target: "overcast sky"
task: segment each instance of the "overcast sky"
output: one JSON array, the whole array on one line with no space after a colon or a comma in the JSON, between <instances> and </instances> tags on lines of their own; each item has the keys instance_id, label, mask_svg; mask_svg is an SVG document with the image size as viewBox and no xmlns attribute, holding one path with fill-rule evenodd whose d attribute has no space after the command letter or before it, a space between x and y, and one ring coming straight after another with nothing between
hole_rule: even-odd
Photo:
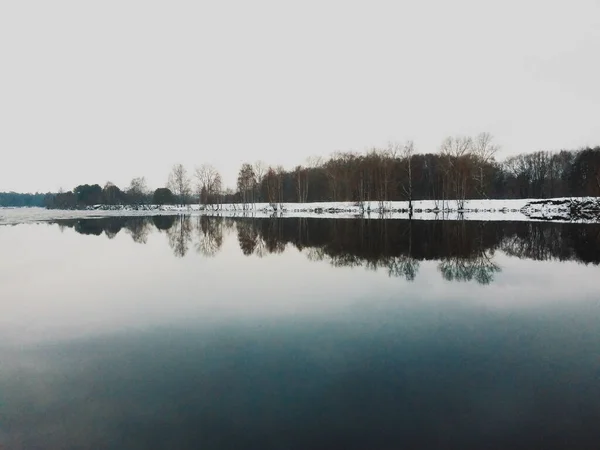
<instances>
[{"instance_id":1,"label":"overcast sky","mask_svg":"<svg viewBox=\"0 0 600 450\"><path fill-rule=\"evenodd\" d=\"M519 152L600 145L600 0L526 0L339 1L118 1L86 2L76 1L0 1L0 190L25 191L71 189L78 184L112 182L125 187L134 176L145 175L151 188L165 185L172 164L182 162L191 172L196 164L211 163L221 170L228 185L233 186L240 163L259 159L290 168L314 154L325 155L337 150L360 150L412 138L420 152L435 152L444 136L490 131L502 148L501 157Z\"/></svg>"}]
</instances>

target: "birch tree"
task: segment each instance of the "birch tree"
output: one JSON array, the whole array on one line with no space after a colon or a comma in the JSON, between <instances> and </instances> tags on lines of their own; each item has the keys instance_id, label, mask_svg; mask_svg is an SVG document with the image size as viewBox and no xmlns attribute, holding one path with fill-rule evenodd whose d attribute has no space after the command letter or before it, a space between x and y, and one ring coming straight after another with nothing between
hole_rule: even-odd
<instances>
[{"instance_id":1,"label":"birch tree","mask_svg":"<svg viewBox=\"0 0 600 450\"><path fill-rule=\"evenodd\" d=\"M449 137L444 140L440 148L440 152L443 158L445 165L444 169L445 173L445 189L443 189L443 198L449 194L457 200L457 206L459 210L463 208L466 195L468 172L468 158L472 149L472 138L465 136L457 136L455 137Z\"/></svg>"},{"instance_id":2,"label":"birch tree","mask_svg":"<svg viewBox=\"0 0 600 450\"><path fill-rule=\"evenodd\" d=\"M254 183L255 197L258 202L263 201L261 194L261 189L260 189L262 182L267 170L267 165L262 161L260 160L255 162L253 166L254 176Z\"/></svg>"},{"instance_id":3,"label":"birch tree","mask_svg":"<svg viewBox=\"0 0 600 450\"><path fill-rule=\"evenodd\" d=\"M173 166L173 167L169 176L168 186L178 198L180 204L185 204L191 192L191 186L187 171L182 164L177 164Z\"/></svg>"},{"instance_id":4,"label":"birch tree","mask_svg":"<svg viewBox=\"0 0 600 450\"><path fill-rule=\"evenodd\" d=\"M415 150L413 141L407 141L402 150L402 156L406 168L407 178L407 185L403 187L409 201L409 216L412 217L413 211L413 195L412 164L412 160Z\"/></svg>"},{"instance_id":5,"label":"birch tree","mask_svg":"<svg viewBox=\"0 0 600 450\"><path fill-rule=\"evenodd\" d=\"M485 176L485 167L492 163L496 154L499 150L499 146L492 143L493 139L492 135L487 132L482 132L472 141L472 151L478 167L475 175L475 179L477 182L479 193L481 197L487 197L484 180Z\"/></svg>"}]
</instances>

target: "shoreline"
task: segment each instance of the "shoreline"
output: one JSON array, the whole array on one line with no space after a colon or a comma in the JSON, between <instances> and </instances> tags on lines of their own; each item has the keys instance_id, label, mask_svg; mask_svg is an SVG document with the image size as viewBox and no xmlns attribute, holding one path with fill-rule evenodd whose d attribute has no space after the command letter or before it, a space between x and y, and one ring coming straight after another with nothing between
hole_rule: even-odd
<instances>
[{"instance_id":1,"label":"shoreline","mask_svg":"<svg viewBox=\"0 0 600 450\"><path fill-rule=\"evenodd\" d=\"M119 216L177 215L186 214L197 216L240 217L271 218L275 217L288 218L356 219L437 220L510 221L540 221L586 223L600 223L600 198L592 197L575 198L486 200L445 201L441 210L442 202L430 200L413 201L413 214L409 213L408 202L366 202L362 204L353 202L282 203L273 205L268 203L242 204L202 205L197 204L180 206L174 205L95 205L83 209L67 210L36 208L0 208L0 225L8 225L20 223L35 223L67 218L80 219Z\"/></svg>"}]
</instances>

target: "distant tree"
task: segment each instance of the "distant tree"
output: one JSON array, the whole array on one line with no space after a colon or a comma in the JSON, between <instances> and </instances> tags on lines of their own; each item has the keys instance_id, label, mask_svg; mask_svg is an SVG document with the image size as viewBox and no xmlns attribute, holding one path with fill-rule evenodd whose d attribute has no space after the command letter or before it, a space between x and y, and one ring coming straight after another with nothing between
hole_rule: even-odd
<instances>
[{"instance_id":1,"label":"distant tree","mask_svg":"<svg viewBox=\"0 0 600 450\"><path fill-rule=\"evenodd\" d=\"M340 161L333 156L324 164L324 170L327 176L328 181L329 185L329 198L326 200L338 201L338 196L340 180L342 171Z\"/></svg>"},{"instance_id":2,"label":"distant tree","mask_svg":"<svg viewBox=\"0 0 600 450\"><path fill-rule=\"evenodd\" d=\"M260 188L262 184L262 182L267 170L267 166L264 162L259 160L255 162L253 166L254 178L254 188L255 192L254 196L255 200L259 202L263 201Z\"/></svg>"},{"instance_id":3,"label":"distant tree","mask_svg":"<svg viewBox=\"0 0 600 450\"><path fill-rule=\"evenodd\" d=\"M49 207L56 209L73 209L77 207L77 203L75 194L71 191L66 192L60 192L55 195L52 199L48 199L48 203Z\"/></svg>"},{"instance_id":4,"label":"distant tree","mask_svg":"<svg viewBox=\"0 0 600 450\"><path fill-rule=\"evenodd\" d=\"M477 189L481 197L487 197L485 182L486 170L493 161L496 154L499 150L499 146L492 143L493 139L492 135L486 132L482 132L472 141L472 150L477 167L474 175L477 182Z\"/></svg>"},{"instance_id":5,"label":"distant tree","mask_svg":"<svg viewBox=\"0 0 600 450\"><path fill-rule=\"evenodd\" d=\"M600 147L593 148L587 148L577 153L572 165L571 171L570 182L571 188L575 195L582 196L586 195L591 196L600 196Z\"/></svg>"},{"instance_id":6,"label":"distant tree","mask_svg":"<svg viewBox=\"0 0 600 450\"><path fill-rule=\"evenodd\" d=\"M467 136L458 136L454 137L449 137L444 140L440 148L440 152L446 168L444 168L446 179L444 194L448 199L452 198L457 200L458 207L462 209L467 193L467 183L470 173L470 161L469 157L472 150L472 139Z\"/></svg>"},{"instance_id":7,"label":"distant tree","mask_svg":"<svg viewBox=\"0 0 600 450\"><path fill-rule=\"evenodd\" d=\"M175 195L177 199L180 204L187 204L189 196L191 192L191 188L190 181L185 168L182 164L177 164L173 166L173 167L169 176L168 183L167 187L169 187Z\"/></svg>"},{"instance_id":8,"label":"distant tree","mask_svg":"<svg viewBox=\"0 0 600 450\"><path fill-rule=\"evenodd\" d=\"M102 189L99 184L90 185L86 184L77 186L74 190L76 201L78 206L88 206L100 204L102 201Z\"/></svg>"},{"instance_id":9,"label":"distant tree","mask_svg":"<svg viewBox=\"0 0 600 450\"><path fill-rule=\"evenodd\" d=\"M169 188L159 188L154 191L152 203L157 205L174 204L177 200Z\"/></svg>"},{"instance_id":10,"label":"distant tree","mask_svg":"<svg viewBox=\"0 0 600 450\"><path fill-rule=\"evenodd\" d=\"M408 141L402 149L402 158L404 159L404 163L406 167L406 174L408 178L407 186L404 186L404 191L408 197L408 212L411 218L413 209L412 204L413 197L412 180L412 159L415 152L415 146L412 141Z\"/></svg>"},{"instance_id":11,"label":"distant tree","mask_svg":"<svg viewBox=\"0 0 600 450\"><path fill-rule=\"evenodd\" d=\"M125 202L124 194L117 186L110 182L107 182L102 191L102 203L108 205L119 205Z\"/></svg>"},{"instance_id":12,"label":"distant tree","mask_svg":"<svg viewBox=\"0 0 600 450\"><path fill-rule=\"evenodd\" d=\"M46 202L46 197L53 194L45 194L37 193L33 194L27 193L5 192L0 192L0 207L40 207L45 206Z\"/></svg>"},{"instance_id":13,"label":"distant tree","mask_svg":"<svg viewBox=\"0 0 600 450\"><path fill-rule=\"evenodd\" d=\"M222 176L218 173L217 174L214 181L214 191L215 199L218 206L221 202L222 204L223 191Z\"/></svg>"},{"instance_id":14,"label":"distant tree","mask_svg":"<svg viewBox=\"0 0 600 450\"><path fill-rule=\"evenodd\" d=\"M212 165L204 164L195 169L196 187L196 191L199 203L205 205L211 202L213 202L220 189L220 183L221 177L217 170Z\"/></svg>"},{"instance_id":15,"label":"distant tree","mask_svg":"<svg viewBox=\"0 0 600 450\"><path fill-rule=\"evenodd\" d=\"M48 209L52 209L56 208L56 194L48 193L44 196L43 204L43 208L44 207ZM2 205L5 206L9 206L7 205Z\"/></svg>"},{"instance_id":16,"label":"distant tree","mask_svg":"<svg viewBox=\"0 0 600 450\"><path fill-rule=\"evenodd\" d=\"M281 165L279 165L276 170L277 180L277 189L278 197L277 201L278 201L280 205L284 200L284 181L286 177L286 173L284 169Z\"/></svg>"},{"instance_id":17,"label":"distant tree","mask_svg":"<svg viewBox=\"0 0 600 450\"><path fill-rule=\"evenodd\" d=\"M306 164L287 171L280 166L267 168L263 162L243 163L237 175L237 190L223 189L221 177L212 166L204 165L196 170L194 192L201 204L242 203L244 209L258 201L268 201L276 206L283 202L352 201L365 207L367 202L378 201L382 210L386 209L386 202L407 200L412 211L413 201L432 199L436 208L448 208L447 200L456 200L456 207L464 207L466 198L532 198L582 196L600 196L600 147L555 152L544 150L511 156L502 161L495 161L499 148L490 133L481 133L475 137L456 136L445 139L436 153L417 154L411 141L404 145L393 144L384 149L371 149L363 153L335 152L328 159L310 158ZM112 204L137 204L150 201L152 197L143 177L133 179L124 196L119 188L108 182L102 190L98 185L80 185L72 192L59 192L55 194L38 194L0 193L0 206L45 206L49 208L77 208L101 203ZM191 199L190 181L184 167L180 164L173 167L167 184L177 201L184 203Z\"/></svg>"},{"instance_id":18,"label":"distant tree","mask_svg":"<svg viewBox=\"0 0 600 450\"><path fill-rule=\"evenodd\" d=\"M137 177L133 178L129 186L126 191L129 203L134 204L143 204L148 194L148 189L146 183L145 177Z\"/></svg>"},{"instance_id":19,"label":"distant tree","mask_svg":"<svg viewBox=\"0 0 600 450\"><path fill-rule=\"evenodd\" d=\"M294 170L294 177L296 185L296 190L297 200L299 203L303 203L307 201L308 193L308 189L309 181L308 183L309 170L299 164Z\"/></svg>"},{"instance_id":20,"label":"distant tree","mask_svg":"<svg viewBox=\"0 0 600 450\"><path fill-rule=\"evenodd\" d=\"M278 175L276 171L273 167L269 167L264 178L264 182L265 182L268 201L274 208L278 198Z\"/></svg>"},{"instance_id":21,"label":"distant tree","mask_svg":"<svg viewBox=\"0 0 600 450\"><path fill-rule=\"evenodd\" d=\"M241 200L243 204L245 210L247 203L254 203L255 185L255 180L256 178L254 170L251 164L245 162L241 167L238 176L237 183L237 187L241 197Z\"/></svg>"}]
</instances>

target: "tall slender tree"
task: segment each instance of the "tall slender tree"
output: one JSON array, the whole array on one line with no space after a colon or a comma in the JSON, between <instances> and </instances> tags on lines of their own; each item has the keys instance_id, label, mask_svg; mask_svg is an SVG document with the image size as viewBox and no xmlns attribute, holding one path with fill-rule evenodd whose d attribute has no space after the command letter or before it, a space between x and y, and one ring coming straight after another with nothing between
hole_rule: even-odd
<instances>
[{"instance_id":1,"label":"tall slender tree","mask_svg":"<svg viewBox=\"0 0 600 450\"><path fill-rule=\"evenodd\" d=\"M182 164L177 164L173 166L168 181L168 186L178 198L178 202L183 205L188 202L191 191L191 186L187 171Z\"/></svg>"}]
</instances>

